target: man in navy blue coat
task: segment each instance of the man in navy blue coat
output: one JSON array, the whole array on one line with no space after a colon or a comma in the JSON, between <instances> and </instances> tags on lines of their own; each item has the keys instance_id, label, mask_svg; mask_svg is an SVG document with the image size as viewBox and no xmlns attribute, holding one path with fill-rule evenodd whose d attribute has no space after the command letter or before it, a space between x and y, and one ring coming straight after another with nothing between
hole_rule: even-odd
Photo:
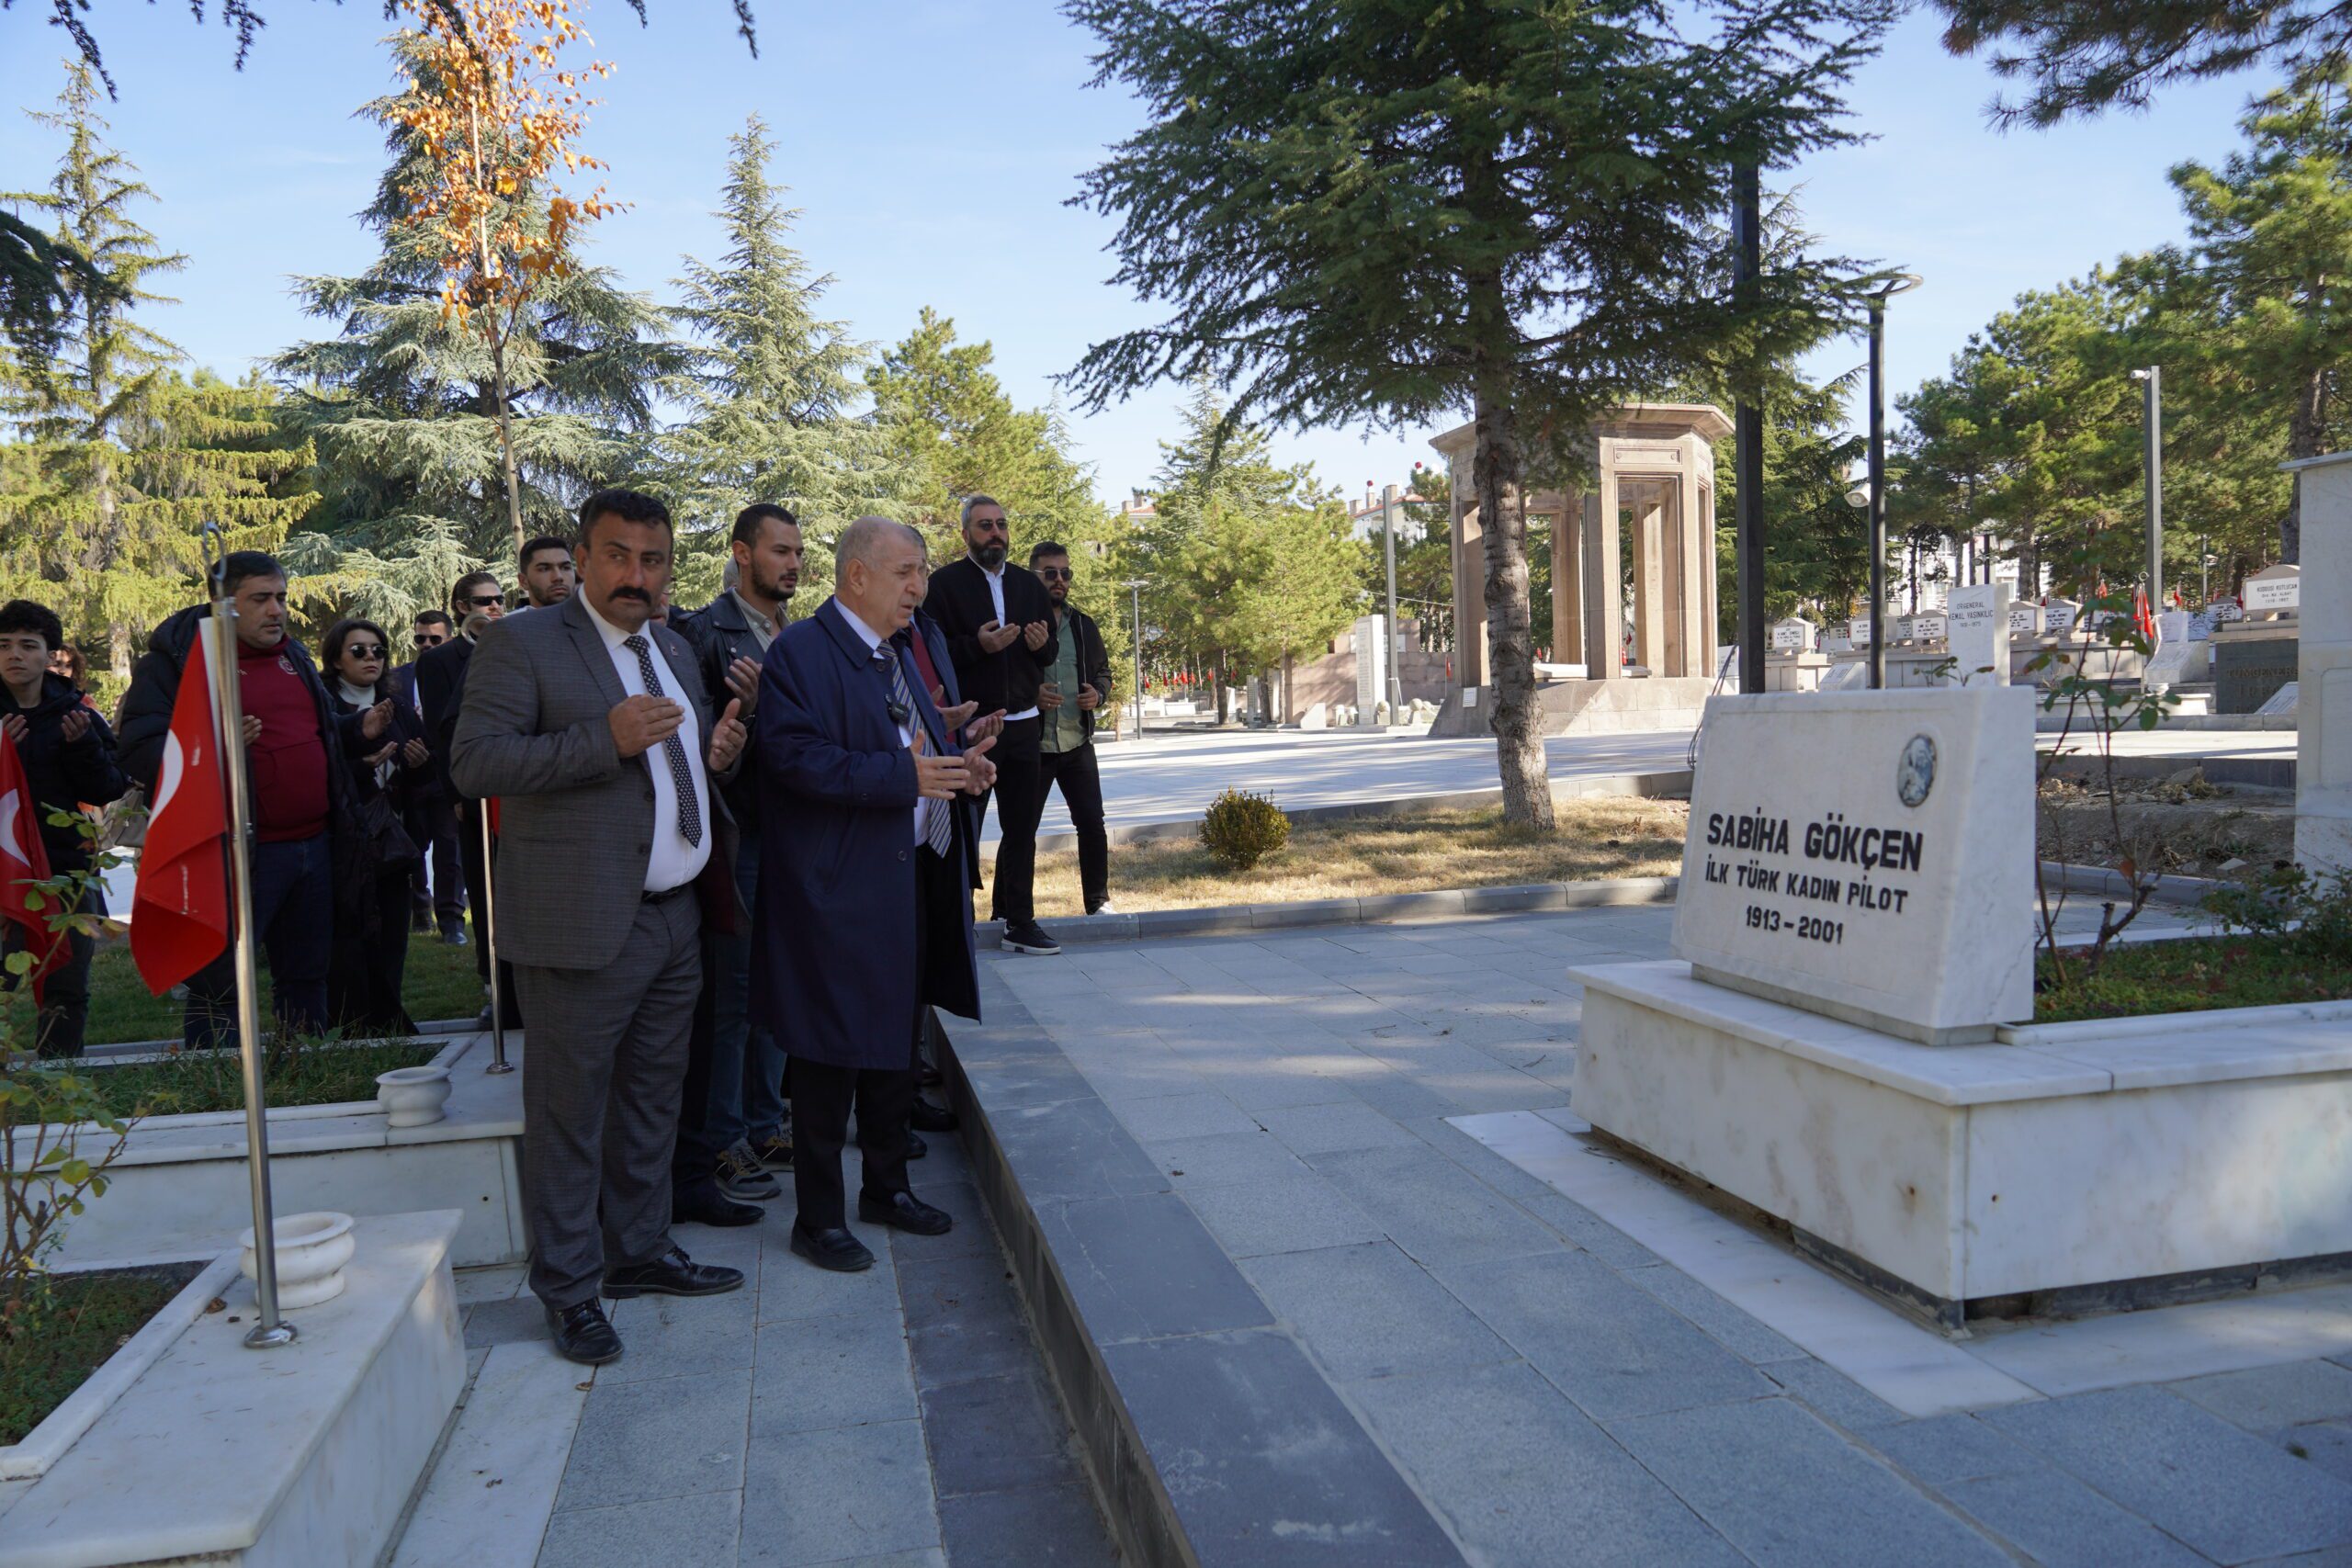
<instances>
[{"instance_id":1,"label":"man in navy blue coat","mask_svg":"<svg viewBox=\"0 0 2352 1568\"><path fill-rule=\"evenodd\" d=\"M770 1028L790 1059L796 1127L794 1251L821 1267L848 1272L872 1266L872 1254L847 1228L841 1155L854 1104L864 1171L858 1208L861 1221L934 1235L951 1228L949 1215L913 1198L906 1177L906 1126L917 1086L916 1024L926 1005L978 1017L970 906L972 805L994 779L988 739L963 745L927 690L910 644L927 583L921 536L902 524L865 516L846 528L836 544L836 595L773 640L763 665L755 724L763 824L754 937L754 1017ZM944 638L925 627L927 661L943 675L947 706L959 705Z\"/></svg>"}]
</instances>

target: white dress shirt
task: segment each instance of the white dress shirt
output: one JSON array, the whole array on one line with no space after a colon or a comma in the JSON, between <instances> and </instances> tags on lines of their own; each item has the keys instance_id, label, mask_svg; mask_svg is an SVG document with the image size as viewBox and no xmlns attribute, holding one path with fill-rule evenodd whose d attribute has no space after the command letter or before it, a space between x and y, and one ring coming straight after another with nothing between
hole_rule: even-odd
<instances>
[{"instance_id":1,"label":"white dress shirt","mask_svg":"<svg viewBox=\"0 0 2352 1568\"><path fill-rule=\"evenodd\" d=\"M664 658L650 620L642 632L664 696L680 705L684 714L676 734L688 761L702 832L699 844L688 844L679 826L676 785L662 743L649 749L637 759L647 768L654 791L652 835L644 888L649 894L670 891L695 880L707 864L716 829L696 713L686 686ZM605 644L625 693L631 696L647 694L638 655L625 645L629 634L605 619L583 596L582 604Z\"/></svg>"},{"instance_id":2,"label":"white dress shirt","mask_svg":"<svg viewBox=\"0 0 2352 1568\"><path fill-rule=\"evenodd\" d=\"M1006 614L1003 583L1005 566L1001 561L994 570L982 567L984 574L989 585L996 619L1001 627L1004 625ZM1005 715L1007 723L1040 717L1040 709L1035 705L1022 712Z\"/></svg>"},{"instance_id":3,"label":"white dress shirt","mask_svg":"<svg viewBox=\"0 0 2352 1568\"><path fill-rule=\"evenodd\" d=\"M871 651L884 648L885 639L858 617L845 604L836 598L834 602L840 609L845 622L865 642ZM926 842L930 811L939 803L919 796L913 815L913 842L919 846ZM916 716L911 713L899 726L900 743L910 749L913 745ZM910 695L915 695L920 685L919 677L910 672L907 682ZM895 660L901 658L894 646L890 655ZM905 666L902 660L899 667L904 671Z\"/></svg>"}]
</instances>

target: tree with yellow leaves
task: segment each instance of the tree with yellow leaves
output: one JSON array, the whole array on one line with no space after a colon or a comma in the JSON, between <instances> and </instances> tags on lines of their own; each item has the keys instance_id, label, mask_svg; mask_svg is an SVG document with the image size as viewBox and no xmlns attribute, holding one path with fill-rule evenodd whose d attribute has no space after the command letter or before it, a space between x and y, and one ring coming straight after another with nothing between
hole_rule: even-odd
<instances>
[{"instance_id":1,"label":"tree with yellow leaves","mask_svg":"<svg viewBox=\"0 0 2352 1568\"><path fill-rule=\"evenodd\" d=\"M571 47L593 45L571 0L396 0L416 24L411 76L392 108L395 120L424 151L431 178L404 220L427 231L441 255L443 313L479 335L489 352L510 525L518 550L526 536L511 402L515 349L530 307L542 289L569 272L574 231L616 209L600 186L578 199L560 191L551 177L558 164L571 175L605 166L576 149L590 104L586 85L611 73L605 62L568 68L560 58Z\"/></svg>"}]
</instances>

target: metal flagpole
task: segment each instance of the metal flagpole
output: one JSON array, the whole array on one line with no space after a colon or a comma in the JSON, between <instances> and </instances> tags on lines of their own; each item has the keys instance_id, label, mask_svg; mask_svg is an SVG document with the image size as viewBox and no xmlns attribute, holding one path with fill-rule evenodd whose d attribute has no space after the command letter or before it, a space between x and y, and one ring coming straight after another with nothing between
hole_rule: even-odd
<instances>
[{"instance_id":1,"label":"metal flagpole","mask_svg":"<svg viewBox=\"0 0 2352 1568\"><path fill-rule=\"evenodd\" d=\"M236 1000L247 1126L258 1319L243 1342L252 1349L291 1344L298 1331L279 1316L272 1189L270 1181L248 851L247 771L234 629L236 613L224 581L226 534L220 525L208 523L203 527L213 612L207 631L218 725L217 739L224 767L228 805Z\"/></svg>"},{"instance_id":2,"label":"metal flagpole","mask_svg":"<svg viewBox=\"0 0 2352 1568\"><path fill-rule=\"evenodd\" d=\"M1392 727L1402 725L1401 691L1396 598L1395 523L1400 502L1399 487L1392 484L1384 488L1382 503L1385 585L1385 681Z\"/></svg>"},{"instance_id":3,"label":"metal flagpole","mask_svg":"<svg viewBox=\"0 0 2352 1568\"><path fill-rule=\"evenodd\" d=\"M487 955L493 1055L485 1071L495 1076L514 1071L507 1058L503 1031L503 1000L495 931L492 854L490 801L477 803L483 867L481 913L482 938Z\"/></svg>"}]
</instances>

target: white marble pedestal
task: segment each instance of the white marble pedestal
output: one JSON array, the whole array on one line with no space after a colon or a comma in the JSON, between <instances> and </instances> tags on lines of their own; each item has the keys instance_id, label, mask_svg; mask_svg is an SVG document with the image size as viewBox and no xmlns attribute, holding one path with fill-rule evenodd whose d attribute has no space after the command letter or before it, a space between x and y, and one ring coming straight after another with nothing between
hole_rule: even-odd
<instances>
[{"instance_id":1,"label":"white marble pedestal","mask_svg":"<svg viewBox=\"0 0 2352 1568\"><path fill-rule=\"evenodd\" d=\"M1596 1128L1792 1225L1803 1244L1954 1329L1984 1298L2169 1281L2186 1291L2200 1277L2352 1253L2352 1003L2003 1030L2001 1043L1928 1046L1700 981L1681 961L1595 966L1570 972L1586 987L1574 1110Z\"/></svg>"}]
</instances>

